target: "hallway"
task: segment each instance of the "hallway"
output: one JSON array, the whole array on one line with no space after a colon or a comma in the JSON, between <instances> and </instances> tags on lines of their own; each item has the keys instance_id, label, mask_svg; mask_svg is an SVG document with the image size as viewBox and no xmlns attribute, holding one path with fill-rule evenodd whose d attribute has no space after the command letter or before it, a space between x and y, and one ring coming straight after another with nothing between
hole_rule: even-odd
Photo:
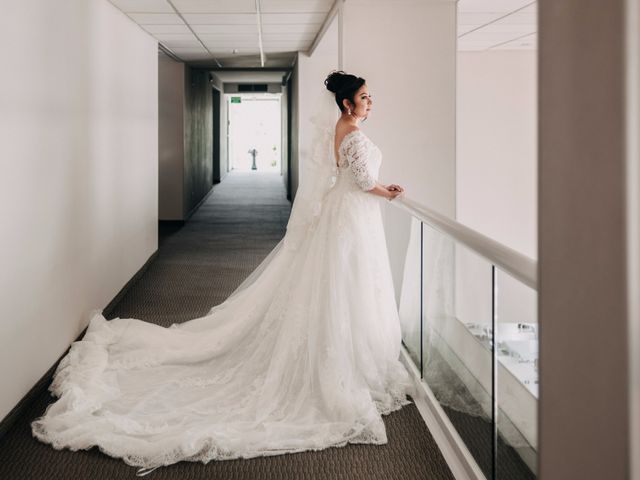
<instances>
[{"instance_id":1,"label":"hallway","mask_svg":"<svg viewBox=\"0 0 640 480\"><path fill-rule=\"evenodd\" d=\"M158 254L142 275L110 310L105 312L105 317L138 318L165 326L205 314L211 306L222 302L262 260L284 235L290 208L280 175L275 173L238 172L232 171L213 190L193 216L180 228L171 228L161 231ZM385 417L389 443L381 446L351 444L342 448L330 448L323 451L209 463L182 462L152 472L148 478L157 479L373 479L449 479L453 478L435 442L415 406L411 404ZM99 452L95 447L88 451L55 450L31 437L29 422L41 414L53 398L43 389L0 441L0 479L50 480L72 478L133 478L136 469Z\"/></svg>"}]
</instances>

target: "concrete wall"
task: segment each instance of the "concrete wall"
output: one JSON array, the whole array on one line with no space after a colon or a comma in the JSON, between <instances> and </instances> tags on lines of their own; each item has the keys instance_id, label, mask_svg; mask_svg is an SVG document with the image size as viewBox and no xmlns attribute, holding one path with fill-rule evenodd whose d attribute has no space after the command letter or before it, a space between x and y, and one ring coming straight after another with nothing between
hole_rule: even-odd
<instances>
[{"instance_id":1,"label":"concrete wall","mask_svg":"<svg viewBox=\"0 0 640 480\"><path fill-rule=\"evenodd\" d=\"M220 109L218 113L219 117L220 133L220 181L222 181L229 171L228 148L228 101L224 91L224 82L212 72L212 82L220 90Z\"/></svg>"},{"instance_id":2,"label":"concrete wall","mask_svg":"<svg viewBox=\"0 0 640 480\"><path fill-rule=\"evenodd\" d=\"M289 94L291 95L290 108L291 127L290 132L291 137L289 159L289 175L290 189L289 193L290 199L293 203L298 188L299 180L299 170L298 166L299 158L299 137L300 133L299 128L300 115L299 110L299 65L298 61L301 54L298 54L298 60L296 60L290 80L290 84L291 88Z\"/></svg>"},{"instance_id":3,"label":"concrete wall","mask_svg":"<svg viewBox=\"0 0 640 480\"><path fill-rule=\"evenodd\" d=\"M288 168L289 146L289 124L288 107L289 103L288 96L288 88L285 84L282 89L281 106L281 172L283 183L286 189L288 189Z\"/></svg>"},{"instance_id":4,"label":"concrete wall","mask_svg":"<svg viewBox=\"0 0 640 480\"><path fill-rule=\"evenodd\" d=\"M185 64L175 61L164 54L160 54L158 68L159 152L159 219L164 220L179 220L183 219L184 205L183 190L184 180L184 155L185 89Z\"/></svg>"},{"instance_id":5,"label":"concrete wall","mask_svg":"<svg viewBox=\"0 0 640 480\"><path fill-rule=\"evenodd\" d=\"M185 130L184 142L185 148L184 181L184 212L187 218L212 187L213 147L213 129L212 88L209 82L208 72L203 70L187 68L185 83Z\"/></svg>"},{"instance_id":6,"label":"concrete wall","mask_svg":"<svg viewBox=\"0 0 640 480\"><path fill-rule=\"evenodd\" d=\"M221 130L220 136L221 160L221 181L229 173L229 155L228 136L229 132L228 127L228 110L227 97L223 94L221 94L220 122Z\"/></svg>"},{"instance_id":7,"label":"concrete wall","mask_svg":"<svg viewBox=\"0 0 640 480\"><path fill-rule=\"evenodd\" d=\"M160 155L159 192L160 220L185 220L213 186L213 94L208 71L192 68L164 57L160 60L158 81L159 87L159 141Z\"/></svg>"},{"instance_id":8,"label":"concrete wall","mask_svg":"<svg viewBox=\"0 0 640 480\"><path fill-rule=\"evenodd\" d=\"M86 325L91 309L104 308L157 249L158 167L157 42L105 0L70 0L63 2L26 0L5 6L0 17L0 46L5 74L0 77L0 200L4 228L0 241L0 301L3 319L0 323L0 417L4 417L66 350Z\"/></svg>"},{"instance_id":9,"label":"concrete wall","mask_svg":"<svg viewBox=\"0 0 640 480\"><path fill-rule=\"evenodd\" d=\"M220 125L221 117L221 104L223 96L221 89L216 86L213 86L212 91L212 97L213 121L212 125L213 135L213 184L221 182L221 151L220 147L221 141L221 129Z\"/></svg>"},{"instance_id":10,"label":"concrete wall","mask_svg":"<svg viewBox=\"0 0 640 480\"><path fill-rule=\"evenodd\" d=\"M214 183L220 182L226 175L228 171L227 138L227 110L226 99L224 93L224 84L214 72L209 72L211 79L211 83L213 87L214 101L214 115L217 121L217 134L214 130L214 149L219 148L219 167L217 171L214 171ZM219 98L216 101L216 90ZM213 128L216 128L215 123Z\"/></svg>"}]
</instances>

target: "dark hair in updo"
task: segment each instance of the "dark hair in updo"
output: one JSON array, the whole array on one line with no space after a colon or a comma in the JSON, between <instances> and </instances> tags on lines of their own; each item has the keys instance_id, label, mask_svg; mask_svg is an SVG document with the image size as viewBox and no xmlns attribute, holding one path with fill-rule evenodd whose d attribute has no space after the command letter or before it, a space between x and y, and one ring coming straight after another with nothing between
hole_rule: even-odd
<instances>
[{"instance_id":1,"label":"dark hair in updo","mask_svg":"<svg viewBox=\"0 0 640 480\"><path fill-rule=\"evenodd\" d=\"M365 84L365 79L351 74L348 74L341 70L333 70L327 77L324 82L327 89L335 94L335 101L342 112L345 108L342 102L346 98L355 105L354 97L357 90Z\"/></svg>"}]
</instances>

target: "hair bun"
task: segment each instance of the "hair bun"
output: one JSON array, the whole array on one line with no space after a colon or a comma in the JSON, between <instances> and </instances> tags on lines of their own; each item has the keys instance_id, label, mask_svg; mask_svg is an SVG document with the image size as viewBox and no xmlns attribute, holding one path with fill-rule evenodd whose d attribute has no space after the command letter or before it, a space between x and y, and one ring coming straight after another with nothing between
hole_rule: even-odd
<instances>
[{"instance_id":1,"label":"hair bun","mask_svg":"<svg viewBox=\"0 0 640 480\"><path fill-rule=\"evenodd\" d=\"M356 92L365 84L365 79L351 74L348 74L341 70L331 71L324 81L326 88L335 95L335 100L337 105L342 112L347 111L343 101L348 100L351 104L355 103L354 97Z\"/></svg>"},{"instance_id":2,"label":"hair bun","mask_svg":"<svg viewBox=\"0 0 640 480\"><path fill-rule=\"evenodd\" d=\"M334 70L328 75L324 81L326 87L330 92L336 93L341 90L341 87L343 87L345 82L345 78L347 75L344 71L340 70Z\"/></svg>"}]
</instances>

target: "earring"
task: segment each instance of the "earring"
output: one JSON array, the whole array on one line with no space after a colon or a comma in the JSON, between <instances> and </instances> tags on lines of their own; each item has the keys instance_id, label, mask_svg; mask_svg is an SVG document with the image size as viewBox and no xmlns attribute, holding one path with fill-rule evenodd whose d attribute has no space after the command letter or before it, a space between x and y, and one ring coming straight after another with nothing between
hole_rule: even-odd
<instances>
[{"instance_id":1,"label":"earring","mask_svg":"<svg viewBox=\"0 0 640 480\"><path fill-rule=\"evenodd\" d=\"M351 115L351 110L352 109L348 108L348 114Z\"/></svg>"}]
</instances>

